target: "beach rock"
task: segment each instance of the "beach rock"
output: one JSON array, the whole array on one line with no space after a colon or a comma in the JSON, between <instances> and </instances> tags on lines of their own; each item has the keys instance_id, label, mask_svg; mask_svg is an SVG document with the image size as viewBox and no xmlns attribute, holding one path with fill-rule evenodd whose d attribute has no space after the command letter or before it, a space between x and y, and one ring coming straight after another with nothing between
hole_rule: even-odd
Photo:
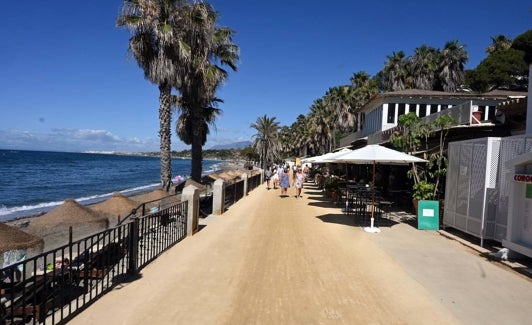
<instances>
[{"instance_id":1,"label":"beach rock","mask_svg":"<svg viewBox=\"0 0 532 325\"><path fill-rule=\"evenodd\" d=\"M69 236L69 227L73 228L73 241L80 239L108 228L109 222L106 216L87 207L81 205L74 200L68 199L61 205L47 213L31 220L29 225L26 229L27 232L38 236L44 239L44 251L49 250L67 244Z\"/></svg>"}]
</instances>

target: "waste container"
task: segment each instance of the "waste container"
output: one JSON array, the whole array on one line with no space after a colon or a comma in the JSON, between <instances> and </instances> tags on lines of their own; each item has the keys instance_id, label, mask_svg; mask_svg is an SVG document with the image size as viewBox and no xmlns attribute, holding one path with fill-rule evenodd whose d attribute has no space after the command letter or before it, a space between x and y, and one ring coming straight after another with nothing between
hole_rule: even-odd
<instances>
[{"instance_id":1,"label":"waste container","mask_svg":"<svg viewBox=\"0 0 532 325\"><path fill-rule=\"evenodd\" d=\"M418 203L418 209L417 213L418 219L418 229L423 230L439 230L439 201L425 200L420 200Z\"/></svg>"}]
</instances>

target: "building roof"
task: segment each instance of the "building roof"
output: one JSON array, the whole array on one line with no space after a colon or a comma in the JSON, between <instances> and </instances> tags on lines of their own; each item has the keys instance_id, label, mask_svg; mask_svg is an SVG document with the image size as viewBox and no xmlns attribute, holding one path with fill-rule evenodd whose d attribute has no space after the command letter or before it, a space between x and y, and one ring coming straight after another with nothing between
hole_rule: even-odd
<instances>
[{"instance_id":1,"label":"building roof","mask_svg":"<svg viewBox=\"0 0 532 325\"><path fill-rule=\"evenodd\" d=\"M376 95L367 103L361 108L361 111L368 111L380 105L388 99L393 98L417 98L440 99L461 99L465 100L480 99L498 99L502 100L505 99L526 97L529 93L525 92L521 92L504 90L499 90L499 89L484 93L447 92L439 91L415 89L406 89L408 90L403 90L391 92L380 93Z\"/></svg>"}]
</instances>

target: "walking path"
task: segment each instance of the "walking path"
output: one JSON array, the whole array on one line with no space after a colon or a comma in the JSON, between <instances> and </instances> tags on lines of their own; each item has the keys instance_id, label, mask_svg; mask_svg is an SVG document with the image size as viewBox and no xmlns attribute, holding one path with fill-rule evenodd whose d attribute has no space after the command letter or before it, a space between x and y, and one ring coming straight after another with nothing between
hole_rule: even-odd
<instances>
[{"instance_id":1,"label":"walking path","mask_svg":"<svg viewBox=\"0 0 532 325\"><path fill-rule=\"evenodd\" d=\"M289 189L290 197L280 197L279 190L267 190L263 184L232 206L222 216L210 216L201 222L206 226L194 236L186 238L143 269L139 279L117 287L72 320L70 324L402 324L530 324L530 305L532 301L532 280L487 260L468 248L435 232L421 231L401 222L381 229L381 234L365 233L358 221L342 214L340 208L330 204L316 188L309 184L303 190L303 198L295 199L294 188Z\"/></svg>"}]
</instances>

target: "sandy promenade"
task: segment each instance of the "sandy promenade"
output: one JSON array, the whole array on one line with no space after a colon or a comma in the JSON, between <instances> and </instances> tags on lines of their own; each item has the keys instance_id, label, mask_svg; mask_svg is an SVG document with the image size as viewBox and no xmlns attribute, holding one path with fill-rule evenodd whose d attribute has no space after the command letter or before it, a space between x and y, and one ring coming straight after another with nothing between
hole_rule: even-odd
<instances>
[{"instance_id":1,"label":"sandy promenade","mask_svg":"<svg viewBox=\"0 0 532 325\"><path fill-rule=\"evenodd\" d=\"M290 197L281 198L278 190L267 190L263 184L220 216L211 216L202 221L206 226L197 234L184 240L142 270L140 279L117 287L72 320L70 324L378 324L524 324L529 322L529 307L532 300L532 283L529 279L494 264L435 232L419 231L405 224L396 224L377 234L366 233L348 217L341 214L339 208L326 203L321 193L311 186L303 190L303 199L294 199L294 188L289 190Z\"/></svg>"}]
</instances>

